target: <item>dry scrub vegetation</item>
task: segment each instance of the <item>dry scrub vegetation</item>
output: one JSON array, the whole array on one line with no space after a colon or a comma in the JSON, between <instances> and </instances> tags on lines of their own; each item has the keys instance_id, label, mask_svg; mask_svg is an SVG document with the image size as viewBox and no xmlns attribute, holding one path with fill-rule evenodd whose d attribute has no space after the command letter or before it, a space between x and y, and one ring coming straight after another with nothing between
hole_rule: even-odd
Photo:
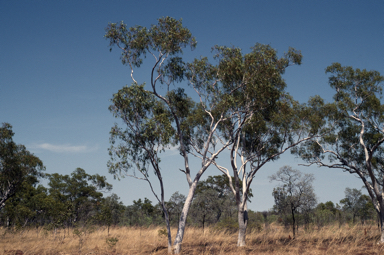
<instances>
[{"instance_id":1,"label":"dry scrub vegetation","mask_svg":"<svg viewBox=\"0 0 384 255\"><path fill-rule=\"evenodd\" d=\"M376 225L357 225L353 226L345 225L340 228L336 225L325 227L319 230L315 228L307 231L300 229L296 240L290 239L290 232L282 227L271 224L269 228L259 232L251 232L247 234L247 246L240 248L236 246L237 238L237 233L230 233L217 230L213 228L206 228L204 234L202 229L189 227L186 232L182 248L182 254L346 254L384 254L384 246L377 244L379 233ZM19 231L12 231L1 229L0 250L3 254L51 254L90 254L99 255L116 254L167 254L166 237L160 227L146 228L117 227L110 229L109 238L106 228L69 230L49 231L42 229L34 229ZM176 235L176 229L172 229L172 235Z\"/></svg>"}]
</instances>

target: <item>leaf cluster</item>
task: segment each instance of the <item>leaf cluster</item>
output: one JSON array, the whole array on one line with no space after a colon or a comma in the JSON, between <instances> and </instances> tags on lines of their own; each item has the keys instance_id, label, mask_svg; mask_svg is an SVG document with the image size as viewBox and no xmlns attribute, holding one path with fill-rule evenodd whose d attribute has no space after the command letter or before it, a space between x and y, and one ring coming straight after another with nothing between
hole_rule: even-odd
<instances>
[{"instance_id":1,"label":"leaf cluster","mask_svg":"<svg viewBox=\"0 0 384 255\"><path fill-rule=\"evenodd\" d=\"M163 102L159 100L151 93L144 89L144 85L133 84L122 88L119 92L115 94L112 100L112 104L109 109L115 117L122 120L126 128L121 128L116 124L111 130L110 135L111 147L109 150L112 160L108 162L109 171L117 177L123 173L126 173L130 168L136 169L147 175L147 164L158 164L160 160L157 153L163 151L165 147L174 145L174 137L175 131L172 125L172 115ZM179 104L175 101L175 107L178 111L178 114L183 114L183 103ZM171 95L170 100L176 100L177 96L172 97ZM120 143L116 144L117 140Z\"/></svg>"},{"instance_id":2,"label":"leaf cluster","mask_svg":"<svg viewBox=\"0 0 384 255\"><path fill-rule=\"evenodd\" d=\"M158 19L158 24L153 25L149 28L138 26L127 28L127 25L122 21L119 23L109 23L105 30L106 32L104 36L110 43L110 50L112 50L112 46L116 45L123 50L121 59L123 64L131 64L135 67L139 67L143 62L143 60L148 52L156 51L165 54L174 55L182 53L182 49L189 45L192 49L196 47L197 42L189 30L182 25L182 20L177 20L170 17L163 17ZM179 59L176 58L169 62L169 68L175 67Z\"/></svg>"}]
</instances>

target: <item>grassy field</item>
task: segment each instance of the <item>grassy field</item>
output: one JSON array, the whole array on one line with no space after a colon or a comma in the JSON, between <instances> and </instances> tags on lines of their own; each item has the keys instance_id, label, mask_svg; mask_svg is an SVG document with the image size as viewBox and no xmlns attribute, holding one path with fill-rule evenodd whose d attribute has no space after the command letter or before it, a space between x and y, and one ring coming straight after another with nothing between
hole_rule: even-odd
<instances>
[{"instance_id":1,"label":"grassy field","mask_svg":"<svg viewBox=\"0 0 384 255\"><path fill-rule=\"evenodd\" d=\"M308 231L300 230L296 240L291 239L290 232L279 226L271 225L268 229L258 232L251 232L247 234L247 246L240 248L236 246L237 238L237 233L227 233L210 228L206 228L204 234L202 229L187 227L182 248L182 254L344 254L384 254L384 245L378 245L379 233L377 226L369 225L364 226L360 225L353 226L345 225L340 228L336 226L330 226L319 229L313 229ZM0 242L0 253L7 254L51 254L69 255L76 254L154 254L167 254L166 238L161 232L161 228L138 228L116 227L110 229L109 238L106 228L80 230L68 229L55 232L42 229L34 229L14 232L4 229L0 230L1 237ZM176 229L172 229L172 238L176 233Z\"/></svg>"}]
</instances>

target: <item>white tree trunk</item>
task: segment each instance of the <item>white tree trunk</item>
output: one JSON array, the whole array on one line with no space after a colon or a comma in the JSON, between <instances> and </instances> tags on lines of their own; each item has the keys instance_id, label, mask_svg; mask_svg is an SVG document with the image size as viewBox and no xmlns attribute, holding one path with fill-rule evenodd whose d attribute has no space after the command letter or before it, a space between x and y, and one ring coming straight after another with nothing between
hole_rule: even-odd
<instances>
[{"instance_id":1,"label":"white tree trunk","mask_svg":"<svg viewBox=\"0 0 384 255\"><path fill-rule=\"evenodd\" d=\"M184 234L186 223L188 212L190 208L194 195L195 190L197 185L197 181L194 181L190 187L189 192L185 201L182 212L180 217L178 230L177 233L174 244L175 254L179 254L181 251L181 246Z\"/></svg>"},{"instance_id":2,"label":"white tree trunk","mask_svg":"<svg viewBox=\"0 0 384 255\"><path fill-rule=\"evenodd\" d=\"M242 202L245 203L244 208L240 203L239 207L238 212L239 234L238 237L238 241L237 246L245 246L246 244L246 231L248 222L248 218L247 205L246 201Z\"/></svg>"}]
</instances>

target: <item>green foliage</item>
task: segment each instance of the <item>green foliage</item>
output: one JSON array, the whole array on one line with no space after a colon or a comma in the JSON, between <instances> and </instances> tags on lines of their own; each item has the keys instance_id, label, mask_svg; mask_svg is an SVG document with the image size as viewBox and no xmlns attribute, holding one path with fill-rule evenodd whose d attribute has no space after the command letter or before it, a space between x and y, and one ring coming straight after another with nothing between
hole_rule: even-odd
<instances>
[{"instance_id":1,"label":"green foliage","mask_svg":"<svg viewBox=\"0 0 384 255\"><path fill-rule=\"evenodd\" d=\"M233 218L226 217L228 218L224 218L215 225L215 229L222 231L224 231L228 233L235 233L238 231L239 227L238 223L236 219L236 218L231 217Z\"/></svg>"},{"instance_id":2,"label":"green foliage","mask_svg":"<svg viewBox=\"0 0 384 255\"><path fill-rule=\"evenodd\" d=\"M116 246L116 245L119 240L117 237L109 237L111 238L106 238L106 242L110 249L111 249Z\"/></svg>"},{"instance_id":3,"label":"green foliage","mask_svg":"<svg viewBox=\"0 0 384 255\"><path fill-rule=\"evenodd\" d=\"M221 215L222 211L221 201L217 196L216 192L212 189L208 189L196 194L191 207L191 215L196 221L200 223L204 230L205 225L214 223L218 221Z\"/></svg>"},{"instance_id":4,"label":"green foliage","mask_svg":"<svg viewBox=\"0 0 384 255\"><path fill-rule=\"evenodd\" d=\"M204 226L204 224L214 224L218 222L223 218L232 217L237 211L235 198L231 189L229 185L229 178L225 175L218 175L216 176L210 176L205 180L198 183L195 193L195 197L191 208L191 212L192 222L198 222ZM253 197L252 193L250 193L250 197Z\"/></svg>"},{"instance_id":5,"label":"green foliage","mask_svg":"<svg viewBox=\"0 0 384 255\"><path fill-rule=\"evenodd\" d=\"M35 187L36 183L31 183L27 181L24 181L14 196L9 199L6 203L0 216L3 221L8 221L9 224L19 227L24 227L28 225L37 225L39 221L46 218L51 217L54 209L52 201L52 197L49 196L46 188L40 185Z\"/></svg>"},{"instance_id":6,"label":"green foliage","mask_svg":"<svg viewBox=\"0 0 384 255\"><path fill-rule=\"evenodd\" d=\"M270 223L277 222L279 218L278 215L274 214L269 214L267 218L267 222L270 224Z\"/></svg>"},{"instance_id":7,"label":"green foliage","mask_svg":"<svg viewBox=\"0 0 384 255\"><path fill-rule=\"evenodd\" d=\"M317 203L315 194L312 185L314 178L313 174L308 174L302 175L301 171L295 170L288 166L282 166L277 173L269 177L271 181L276 181L281 182L279 186L273 190L273 194L275 201L274 209L283 219L285 225L292 224L293 237L295 237L295 229L298 224L297 214L301 213L304 217L307 224L309 220L308 217L310 212L311 212Z\"/></svg>"},{"instance_id":8,"label":"green foliage","mask_svg":"<svg viewBox=\"0 0 384 255\"><path fill-rule=\"evenodd\" d=\"M264 218L261 212L255 212L251 210L248 210L248 224L247 228L252 231L252 230L255 231L259 232L263 230L264 228L263 226L265 222L264 219Z\"/></svg>"},{"instance_id":9,"label":"green foliage","mask_svg":"<svg viewBox=\"0 0 384 255\"><path fill-rule=\"evenodd\" d=\"M182 20L176 20L170 17L163 17L158 19L158 25L153 25L148 29L145 27L138 26L127 28L127 25L122 22L120 24L116 23L109 23L106 29L106 33L104 37L110 41L111 51L113 46L116 45L123 50L122 59L123 64L131 64L136 67L140 67L143 61L143 57L145 57L148 51L157 51L163 54L175 55L182 52L182 49L189 45L193 48L196 46L196 39L193 37L188 29L182 26Z\"/></svg>"},{"instance_id":10,"label":"green foliage","mask_svg":"<svg viewBox=\"0 0 384 255\"><path fill-rule=\"evenodd\" d=\"M101 203L98 207L99 209L96 215L94 216L95 220L101 224L107 225L108 227L112 225L118 225L121 220L125 207L119 199L120 199L116 194L112 194L112 195L102 199Z\"/></svg>"},{"instance_id":11,"label":"green foliage","mask_svg":"<svg viewBox=\"0 0 384 255\"><path fill-rule=\"evenodd\" d=\"M237 217L225 217L221 218L219 222L218 222L214 225L214 229L220 230L221 231L225 231L229 233L234 233L238 232L239 228L239 223L238 225ZM251 210L248 210L248 224L247 228L251 231L255 231L259 232L263 230L264 220L262 214L259 212L255 212Z\"/></svg>"},{"instance_id":12,"label":"green foliage","mask_svg":"<svg viewBox=\"0 0 384 255\"><path fill-rule=\"evenodd\" d=\"M171 224L178 224L178 223L186 197L182 194L181 195L178 191L174 193L173 193L168 202L166 202L166 206L169 214L169 217Z\"/></svg>"},{"instance_id":13,"label":"green foliage","mask_svg":"<svg viewBox=\"0 0 384 255\"><path fill-rule=\"evenodd\" d=\"M132 84L132 86L123 88L116 94L112 100L113 104L109 108L116 118L121 118L126 126L125 129L119 128L117 124L111 129L111 147L109 151L111 159L108 163L109 171L117 178L127 173L131 169L140 171L144 176L148 177L147 169L147 165L153 165L156 174L158 171L158 166L160 159L157 152L164 150L167 146L172 145L172 137L175 131L171 125L171 116L161 101L156 100L152 94L145 90L143 85ZM121 141L117 145L115 141Z\"/></svg>"},{"instance_id":14,"label":"green foliage","mask_svg":"<svg viewBox=\"0 0 384 255\"><path fill-rule=\"evenodd\" d=\"M179 55L187 45L195 46L196 42L189 31L179 21L166 17L158 20L158 24L154 25L149 29L138 26L129 28L123 23L112 23L107 27L105 36L109 41L111 47L116 46L122 50L122 62L130 66L133 86L124 88L124 96L120 96L122 90L114 96L113 104L110 108L115 116L122 119L125 127L120 129L117 124L112 128L109 169L114 176L127 175L150 182L148 171L152 168L160 183L163 203L163 184L159 165L160 161L159 154L168 146L179 146L180 153L184 158L186 170L181 169L186 175L190 188L195 185L206 170L226 147L240 145L241 150L233 153L246 157L246 162L250 162L253 173L247 174L248 179L243 178L244 185L241 195L236 193L236 201L240 204L240 198L247 202L252 180L257 170L268 161L277 159L283 145L288 144L293 146L293 139L314 126L312 120L302 120L303 114L308 108L300 105L284 92L286 85L282 77L288 65L301 64L302 54L291 47L283 57L277 57L277 51L268 45L256 44L252 47L250 53L243 54L240 48L233 47L217 46L213 47L215 64L210 63L205 56L185 64ZM140 66L147 55L153 56L155 62L150 70L150 81L148 91L143 84L139 86L133 76L134 68ZM191 178L191 173L188 162L189 153L203 160L195 178ZM188 79L188 84L196 91L198 98L195 102L182 86L171 89L170 85L184 80ZM201 209L195 212L208 212L201 215L204 223L209 211L214 200L200 201L196 199L194 204ZM159 119L155 110L157 104L165 104ZM235 176L235 187L231 189L239 193L239 177ZM211 191L205 191L207 197L215 197ZM245 164L243 169L234 169L234 173L245 171ZM159 123L159 132L151 123ZM135 169L141 173L142 177L136 177ZM193 187L189 195L188 200L193 198ZM220 144L219 150L215 147Z\"/></svg>"},{"instance_id":15,"label":"green foliage","mask_svg":"<svg viewBox=\"0 0 384 255\"><path fill-rule=\"evenodd\" d=\"M127 206L124 213L125 220L125 224L129 225L138 226L144 226L148 227L151 225L159 225L164 223L163 215L163 211L160 205L154 206L148 198L144 198L144 202L142 199L134 200L132 205Z\"/></svg>"},{"instance_id":16,"label":"green foliage","mask_svg":"<svg viewBox=\"0 0 384 255\"><path fill-rule=\"evenodd\" d=\"M276 181L281 182L279 186L273 190L273 194L275 201L275 208L278 212L283 213L294 211L303 210L307 207L313 208L316 204L316 197L313 190L312 183L314 180L314 176L310 174L303 175L300 171L293 169L288 166L284 166L275 174L269 177L271 181Z\"/></svg>"},{"instance_id":17,"label":"green foliage","mask_svg":"<svg viewBox=\"0 0 384 255\"><path fill-rule=\"evenodd\" d=\"M182 53L182 49L189 45L193 48L196 46L196 41L187 28L183 27L182 21L168 17L158 18L158 24L153 25L149 28L138 26L129 28L123 23L110 23L106 29L105 38L109 40L111 48L115 45L122 50L122 62L129 65L133 74L133 67L140 67L146 54L149 53L155 57L156 62L151 73L151 80L152 92L144 90L144 85L138 85L132 76L134 82L132 86L124 88L114 95L110 109L114 116L122 119L126 128L119 128L117 124L111 130L111 146L110 150L111 159L108 164L110 172L116 177L126 174L131 169L140 171L148 181L148 166L152 166L156 175L160 178L161 173L158 165L160 161L158 154L166 147L175 143L179 139L186 140L179 134L176 137L173 125L174 117L180 118L179 121L183 129L188 129L188 125L181 124L190 110L191 102L186 96L183 89L179 88L173 91L167 90L167 96L158 95L155 85L158 80L162 83L170 84L184 79L185 71L185 65L178 55ZM115 146L115 142L119 140L122 144ZM154 71L158 72L158 77L154 77ZM186 138L189 132L186 131ZM136 176L134 171L133 176Z\"/></svg>"},{"instance_id":18,"label":"green foliage","mask_svg":"<svg viewBox=\"0 0 384 255\"><path fill-rule=\"evenodd\" d=\"M57 222L71 224L70 222L84 222L88 220L93 216L92 211L101 203L103 195L102 190L106 190L108 191L112 189L112 185L106 182L106 178L97 174L93 175L89 175L82 168L77 168L71 175L49 174L47 176L49 180L49 194L53 197L56 209L54 213L56 215L55 219Z\"/></svg>"},{"instance_id":19,"label":"green foliage","mask_svg":"<svg viewBox=\"0 0 384 255\"><path fill-rule=\"evenodd\" d=\"M358 217L363 221L369 218L375 210L375 209L370 198L366 195L362 194L361 190L346 188L345 193L345 198L341 200L340 201L343 210L352 214L352 221L355 222L355 218Z\"/></svg>"},{"instance_id":20,"label":"green foliage","mask_svg":"<svg viewBox=\"0 0 384 255\"><path fill-rule=\"evenodd\" d=\"M199 182L199 183L196 188L196 194L208 189L212 189L216 191L219 198L226 196L232 196L232 191L229 184L229 180L228 176L223 174L224 175L208 176L206 180L204 181ZM249 191L248 198L252 198L253 197L252 190L251 188ZM240 179L240 191L242 188L242 182ZM232 182L234 182L234 177L232 177Z\"/></svg>"},{"instance_id":21,"label":"green foliage","mask_svg":"<svg viewBox=\"0 0 384 255\"><path fill-rule=\"evenodd\" d=\"M5 206L5 202L17 192L23 184L23 182L36 183L38 178L43 176L42 171L45 169L41 160L32 154L22 145L17 145L13 140L13 135L12 126L4 122L0 128L0 210Z\"/></svg>"},{"instance_id":22,"label":"green foliage","mask_svg":"<svg viewBox=\"0 0 384 255\"><path fill-rule=\"evenodd\" d=\"M337 209L331 201L327 201L329 202L318 204L315 210L314 209L314 214L312 219L315 224L320 228L326 225L331 224L337 221L341 222L341 215L342 217L341 211Z\"/></svg>"},{"instance_id":23,"label":"green foliage","mask_svg":"<svg viewBox=\"0 0 384 255\"><path fill-rule=\"evenodd\" d=\"M312 142L305 145L302 149L300 155L309 162L314 162L319 159L324 159L324 155L328 154L324 151L327 147L333 151L337 148L336 153L329 153L329 160L332 162L341 162L333 165L336 166L352 173L359 171L367 177L368 172L364 165L366 164L364 147L370 148L367 152L371 158L369 163L375 168L381 164L381 157L382 151L381 144L383 140L383 136L382 131L384 107L380 103L382 92L382 83L384 79L377 71L371 71L355 69L349 66L343 67L337 62L326 68L326 73L330 74L329 81L330 86L336 91L334 98L334 103L327 105L328 110L325 116L327 121L320 131L322 134L322 139L317 143Z\"/></svg>"},{"instance_id":24,"label":"green foliage","mask_svg":"<svg viewBox=\"0 0 384 255\"><path fill-rule=\"evenodd\" d=\"M167 237L168 236L167 229L163 228L164 229L159 229L158 231L158 235L160 238L165 237Z\"/></svg>"}]
</instances>

